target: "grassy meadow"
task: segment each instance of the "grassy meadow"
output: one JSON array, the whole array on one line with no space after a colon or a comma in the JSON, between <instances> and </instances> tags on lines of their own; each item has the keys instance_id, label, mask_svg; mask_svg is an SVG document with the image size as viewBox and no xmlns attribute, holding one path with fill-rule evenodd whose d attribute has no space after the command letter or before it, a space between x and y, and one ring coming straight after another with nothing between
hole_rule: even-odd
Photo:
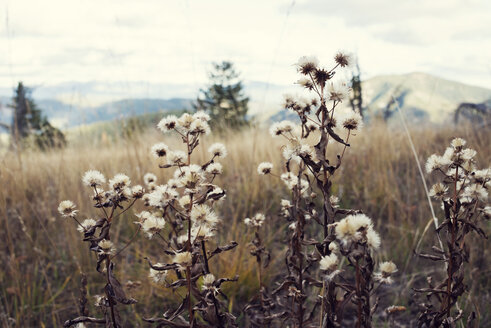
<instances>
[{"instance_id":1,"label":"grassy meadow","mask_svg":"<svg viewBox=\"0 0 491 328\"><path fill-rule=\"evenodd\" d=\"M2 155L0 169L0 260L4 267L0 271L0 327L61 327L64 321L77 315L81 273L87 274L90 312L95 313L93 296L102 293L105 282L94 268L95 256L82 241L81 235L73 221L60 217L57 208L60 201L66 199L74 201L80 211L80 218L95 217L98 211L91 206L91 190L82 184L81 177L86 170L97 169L110 178L121 171L127 174L134 184L143 184L143 175L148 172L156 174L160 184L168 180L173 170L159 169L157 160L150 154L150 149L155 142L163 141L173 149L182 149L182 142L174 136L164 135L154 128L126 137L91 136L89 132L77 133L65 149L44 152L30 151L19 153L8 152ZM435 243L430 209L415 159L403 130L391 128L382 123L375 123L366 127L352 139L341 169L336 173L333 190L340 199L342 207L360 209L373 219L382 239L381 249L375 255L378 259L395 261L399 269L394 284L379 291L381 311L377 312L374 323L376 327L385 327L384 308L393 304L408 307L399 317L409 328L417 323L418 302L425 296L414 296L413 288L424 286L429 272L443 272L442 266L416 257L413 252L419 245L419 250L431 247ZM222 285L229 298L229 307L238 318L239 325L245 325L242 309L258 289L256 263L247 246L252 238L242 221L258 211L266 213L265 236L266 247L274 252L271 262L264 274L266 284L284 270L285 236L289 225L279 214L281 198L289 193L278 178L257 175L257 165L264 161L273 162L277 168L281 166L281 141L272 138L266 130L252 128L243 131L214 134L204 138L195 156L204 163L206 150L215 140L224 143L229 154L222 162L225 171L216 181L228 193L218 209L222 220L218 235L222 245L234 239L239 243L238 247L211 260L210 264L221 278L239 275L239 282ZM159 316L180 301L180 294L149 281L147 257L155 261L166 261L158 244L140 234L117 261L116 274L130 296L138 300L136 304L122 308L122 315L128 327L150 326L141 317ZM449 126L444 128L412 128L411 132L422 166L432 153L442 153L454 137L459 136L467 140L467 145L477 151L477 162L480 167L488 167L491 162L491 131ZM467 284L470 290L460 300L459 305L466 313L475 308L482 328L491 320L491 272L489 244L477 239L470 243L472 249ZM135 207L118 218L114 223L112 239L118 248L130 240L136 230L134 213L141 211L142 207ZM435 201L437 217L444 217ZM425 173L425 178L430 186L433 182ZM491 228L486 221L485 231L490 232ZM333 158L339 149L331 149Z\"/></svg>"}]
</instances>

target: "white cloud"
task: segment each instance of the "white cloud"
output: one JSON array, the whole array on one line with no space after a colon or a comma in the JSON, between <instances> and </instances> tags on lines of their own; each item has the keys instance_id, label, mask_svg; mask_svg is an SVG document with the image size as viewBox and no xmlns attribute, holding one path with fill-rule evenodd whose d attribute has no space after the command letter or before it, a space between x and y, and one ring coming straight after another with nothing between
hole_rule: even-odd
<instances>
[{"instance_id":1,"label":"white cloud","mask_svg":"<svg viewBox=\"0 0 491 328\"><path fill-rule=\"evenodd\" d=\"M0 40L3 50L0 54L0 87L10 87L19 80L23 80L29 85L51 85L71 81L104 81L118 83L127 90L128 96L139 93L128 86L133 82L142 81L152 84L182 84L193 85L195 90L205 83L210 62L226 59L234 61L246 81L266 81L278 84L289 84L297 78L291 64L301 55L314 54L327 64L338 47L358 52L364 77L385 74L423 71L448 78L491 88L491 46L490 42L491 18L490 2L483 0L415 0L411 1L365 0L328 1L324 0L296 1L285 26L286 13L291 6L292 1L263 1L259 0L239 1L220 0L198 1L122 0L82 1L50 0L41 1L23 0L6 1L2 17L5 28L0 31Z\"/></svg>"}]
</instances>

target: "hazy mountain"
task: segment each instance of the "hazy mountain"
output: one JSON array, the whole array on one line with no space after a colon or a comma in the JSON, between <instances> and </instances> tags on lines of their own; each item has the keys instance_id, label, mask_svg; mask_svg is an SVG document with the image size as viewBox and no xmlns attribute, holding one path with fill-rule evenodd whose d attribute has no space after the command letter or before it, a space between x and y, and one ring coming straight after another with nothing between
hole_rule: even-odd
<instances>
[{"instance_id":1,"label":"hazy mountain","mask_svg":"<svg viewBox=\"0 0 491 328\"><path fill-rule=\"evenodd\" d=\"M107 121L125 117L163 111L184 110L193 108L191 99L174 98L172 99L126 99L105 103L99 106L93 107L88 107L77 105L66 104L60 101L51 99L35 99L38 106L54 125L61 127L71 127L83 124L88 124L101 121ZM0 112L0 121L5 122L10 122L11 118L11 110L5 109ZM0 100L4 104L8 104L11 100L3 97Z\"/></svg>"},{"instance_id":2,"label":"hazy mountain","mask_svg":"<svg viewBox=\"0 0 491 328\"><path fill-rule=\"evenodd\" d=\"M444 79L424 73L410 73L412 74L401 75L379 76L365 81L362 85L362 93L365 105L368 107L368 114L374 115L381 111L381 109L386 107L392 96L396 97L407 116L415 118L422 117L426 118L433 123L442 123L451 120L454 111L460 103L464 102L479 103L483 102L491 98L491 90Z\"/></svg>"},{"instance_id":3,"label":"hazy mountain","mask_svg":"<svg viewBox=\"0 0 491 328\"><path fill-rule=\"evenodd\" d=\"M191 109L192 100L197 96L197 88L190 85L172 85L141 82L111 83L94 82L80 83L73 82L50 86L33 86L33 96L37 104L55 125L61 127L68 127L159 111ZM372 117L379 115L393 96L398 99L407 117L412 121L438 123L442 123L450 120L455 109L461 101L479 103L491 99L491 90L444 79L424 73L411 73L403 75L391 75L374 77L363 82L363 100L367 110L367 116ZM255 116L258 121L293 119L294 115L281 109L283 94L288 92L302 93L301 88L294 84L286 85L278 85L255 81L246 81L244 85L246 94L250 97L250 115ZM5 108L9 101L13 90L0 87L0 103L4 106L0 111L0 122L11 122L10 110Z\"/></svg>"},{"instance_id":4,"label":"hazy mountain","mask_svg":"<svg viewBox=\"0 0 491 328\"><path fill-rule=\"evenodd\" d=\"M396 98L409 121L421 123L442 123L449 122L453 117L453 112L461 102L481 103L491 99L491 90L444 79L424 73L409 73L411 74L378 76L367 80L362 83L362 93L364 105L367 109L366 116L373 117L382 113L393 96ZM289 111L281 110L281 104L276 109L269 113L269 121L276 121L287 119L291 120L296 118L295 114ZM282 93L277 93L278 88L270 88L271 92L268 98L281 100ZM300 92L298 86L296 91ZM345 106L350 104L345 102Z\"/></svg>"}]
</instances>

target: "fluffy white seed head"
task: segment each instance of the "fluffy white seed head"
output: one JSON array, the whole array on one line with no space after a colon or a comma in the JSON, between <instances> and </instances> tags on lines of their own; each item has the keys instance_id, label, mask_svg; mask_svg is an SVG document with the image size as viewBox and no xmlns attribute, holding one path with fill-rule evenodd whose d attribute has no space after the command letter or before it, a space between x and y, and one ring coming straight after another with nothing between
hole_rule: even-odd
<instances>
[{"instance_id":1,"label":"fluffy white seed head","mask_svg":"<svg viewBox=\"0 0 491 328\"><path fill-rule=\"evenodd\" d=\"M113 178L109 180L109 185L111 189L116 190L121 190L129 186L131 182L130 178L126 175L121 173L117 174L113 177Z\"/></svg>"},{"instance_id":2,"label":"fluffy white seed head","mask_svg":"<svg viewBox=\"0 0 491 328\"><path fill-rule=\"evenodd\" d=\"M321 259L319 263L320 267L320 270L327 271L331 271L336 269L337 267L338 261L338 257L333 253L329 254L331 255L323 256Z\"/></svg>"},{"instance_id":3,"label":"fluffy white seed head","mask_svg":"<svg viewBox=\"0 0 491 328\"><path fill-rule=\"evenodd\" d=\"M333 101L340 102L349 98L349 91L350 89L347 83L342 81L338 81L334 82L330 82L328 92L329 90L329 99Z\"/></svg>"},{"instance_id":4,"label":"fluffy white seed head","mask_svg":"<svg viewBox=\"0 0 491 328\"><path fill-rule=\"evenodd\" d=\"M152 280L156 283L160 284L164 284L167 276L167 270L156 270L152 268L150 268L149 277ZM153 266L157 267L161 267L164 265L161 263L157 263Z\"/></svg>"},{"instance_id":5,"label":"fluffy white seed head","mask_svg":"<svg viewBox=\"0 0 491 328\"><path fill-rule=\"evenodd\" d=\"M438 199L442 199L445 197L448 190L448 187L441 183L435 183L437 184L433 185L429 192L429 196Z\"/></svg>"},{"instance_id":6,"label":"fluffy white seed head","mask_svg":"<svg viewBox=\"0 0 491 328\"><path fill-rule=\"evenodd\" d=\"M214 157L223 158L227 156L227 152L226 148L223 144L219 143L214 143L209 147L208 152L212 154Z\"/></svg>"},{"instance_id":7,"label":"fluffy white seed head","mask_svg":"<svg viewBox=\"0 0 491 328\"><path fill-rule=\"evenodd\" d=\"M271 173L271 172L273 168L273 164L269 162L263 162L259 164L257 170L260 175L265 175Z\"/></svg>"},{"instance_id":8,"label":"fluffy white seed head","mask_svg":"<svg viewBox=\"0 0 491 328\"><path fill-rule=\"evenodd\" d=\"M92 187L96 187L100 186L106 182L105 176L100 172L96 170L90 170L86 172L85 173L82 179L83 183L88 186Z\"/></svg>"},{"instance_id":9,"label":"fluffy white seed head","mask_svg":"<svg viewBox=\"0 0 491 328\"><path fill-rule=\"evenodd\" d=\"M155 174L151 173L146 173L143 178L145 185L149 185L151 183L155 183L157 180L157 178Z\"/></svg>"},{"instance_id":10,"label":"fluffy white seed head","mask_svg":"<svg viewBox=\"0 0 491 328\"><path fill-rule=\"evenodd\" d=\"M296 64L298 71L303 74L306 75L313 72L315 70L316 70L319 65L319 62L317 58L313 56L303 56L298 59L298 60Z\"/></svg>"},{"instance_id":11,"label":"fluffy white seed head","mask_svg":"<svg viewBox=\"0 0 491 328\"><path fill-rule=\"evenodd\" d=\"M341 66L342 67L349 67L353 66L354 60L353 55L347 52L343 51L339 51L335 56L334 58L335 62Z\"/></svg>"},{"instance_id":12,"label":"fluffy white seed head","mask_svg":"<svg viewBox=\"0 0 491 328\"><path fill-rule=\"evenodd\" d=\"M172 115L171 115L164 118L158 123L157 127L163 132L168 132L176 128L178 120L176 116Z\"/></svg>"},{"instance_id":13,"label":"fluffy white seed head","mask_svg":"<svg viewBox=\"0 0 491 328\"><path fill-rule=\"evenodd\" d=\"M460 138L455 138L451 141L451 145L454 149L459 150L463 147L465 146L466 142L464 139Z\"/></svg>"},{"instance_id":14,"label":"fluffy white seed head","mask_svg":"<svg viewBox=\"0 0 491 328\"><path fill-rule=\"evenodd\" d=\"M58 207L58 211L62 216L67 217L75 217L78 211L77 209L76 211L76 206L72 201L68 200L63 200L65 201L61 201Z\"/></svg>"},{"instance_id":15,"label":"fluffy white seed head","mask_svg":"<svg viewBox=\"0 0 491 328\"><path fill-rule=\"evenodd\" d=\"M141 225L143 230L146 234L149 239L153 237L153 235L159 232L164 228L165 224L164 218L160 218L153 215L149 216L151 217L146 218L142 224Z\"/></svg>"},{"instance_id":16,"label":"fluffy white seed head","mask_svg":"<svg viewBox=\"0 0 491 328\"><path fill-rule=\"evenodd\" d=\"M98 244L99 248L99 252L103 254L110 255L114 253L115 249L114 245L110 240L102 239Z\"/></svg>"},{"instance_id":17,"label":"fluffy white seed head","mask_svg":"<svg viewBox=\"0 0 491 328\"><path fill-rule=\"evenodd\" d=\"M211 164L207 166L206 171L207 173L215 175L220 174L222 173L223 169L222 164L215 162L216 163L211 163Z\"/></svg>"},{"instance_id":18,"label":"fluffy white seed head","mask_svg":"<svg viewBox=\"0 0 491 328\"><path fill-rule=\"evenodd\" d=\"M92 227L96 225L96 221L93 219L85 219L85 220L81 222L81 227L80 224L77 228L78 231L83 233L88 230Z\"/></svg>"},{"instance_id":19,"label":"fluffy white seed head","mask_svg":"<svg viewBox=\"0 0 491 328\"><path fill-rule=\"evenodd\" d=\"M168 154L169 150L168 146L166 144L162 143L158 143L154 145L153 145L151 149L151 153L154 157L158 158L160 157L164 157Z\"/></svg>"},{"instance_id":20,"label":"fluffy white seed head","mask_svg":"<svg viewBox=\"0 0 491 328\"><path fill-rule=\"evenodd\" d=\"M201 110L199 111L197 111L193 116L195 119L200 120L205 122L209 122L210 120L210 116L205 112Z\"/></svg>"},{"instance_id":21,"label":"fluffy white seed head","mask_svg":"<svg viewBox=\"0 0 491 328\"><path fill-rule=\"evenodd\" d=\"M156 186L155 190L148 194L148 197L149 205L156 207L162 207L162 208L168 205L168 203L178 198L179 195L177 191L171 188L170 188L166 185L159 185L161 186Z\"/></svg>"},{"instance_id":22,"label":"fluffy white seed head","mask_svg":"<svg viewBox=\"0 0 491 328\"><path fill-rule=\"evenodd\" d=\"M212 285L215 281L215 276L212 274L207 274L203 276L203 284L207 286L208 286Z\"/></svg>"},{"instance_id":23,"label":"fluffy white seed head","mask_svg":"<svg viewBox=\"0 0 491 328\"><path fill-rule=\"evenodd\" d=\"M182 151L176 150L178 151L169 151L167 154L167 160L169 164L176 165L183 164L186 158L186 153Z\"/></svg>"},{"instance_id":24,"label":"fluffy white seed head","mask_svg":"<svg viewBox=\"0 0 491 328\"><path fill-rule=\"evenodd\" d=\"M192 255L190 252L186 251L184 252L178 253L174 255L173 262L174 263L178 264L181 269L183 269L187 267L185 266L190 266L192 263Z\"/></svg>"},{"instance_id":25,"label":"fluffy white seed head","mask_svg":"<svg viewBox=\"0 0 491 328\"><path fill-rule=\"evenodd\" d=\"M452 163L451 159L448 158L448 156L439 156L435 154L432 154L428 159L425 166L427 173L431 173L432 172L439 169L444 169L444 168Z\"/></svg>"},{"instance_id":26,"label":"fluffy white seed head","mask_svg":"<svg viewBox=\"0 0 491 328\"><path fill-rule=\"evenodd\" d=\"M261 227L265 220L266 219L264 214L260 213L256 213L252 218L248 218L244 219L244 223L248 226L253 227Z\"/></svg>"}]
</instances>

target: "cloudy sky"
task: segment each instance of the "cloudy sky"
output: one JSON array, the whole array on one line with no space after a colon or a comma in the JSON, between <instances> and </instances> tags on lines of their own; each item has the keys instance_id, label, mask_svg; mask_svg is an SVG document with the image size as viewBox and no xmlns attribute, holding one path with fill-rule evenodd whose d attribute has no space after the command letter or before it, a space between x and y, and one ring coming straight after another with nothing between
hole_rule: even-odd
<instances>
[{"instance_id":1,"label":"cloudy sky","mask_svg":"<svg viewBox=\"0 0 491 328\"><path fill-rule=\"evenodd\" d=\"M292 65L300 55L316 55L323 62L328 63L339 48L357 53L363 76L367 78L382 74L396 74L420 71L471 84L491 88L491 0L346 0L342 1L320 0L181 0L100 0L96 1L68 0L1 0L0 55L0 89L9 90L21 79L28 85L47 87L69 82L110 82L128 86L134 83L186 85L190 91L199 88L207 79L206 73L212 61L229 60L234 62L246 81L260 81L276 84L289 84L297 78Z\"/></svg>"}]
</instances>

